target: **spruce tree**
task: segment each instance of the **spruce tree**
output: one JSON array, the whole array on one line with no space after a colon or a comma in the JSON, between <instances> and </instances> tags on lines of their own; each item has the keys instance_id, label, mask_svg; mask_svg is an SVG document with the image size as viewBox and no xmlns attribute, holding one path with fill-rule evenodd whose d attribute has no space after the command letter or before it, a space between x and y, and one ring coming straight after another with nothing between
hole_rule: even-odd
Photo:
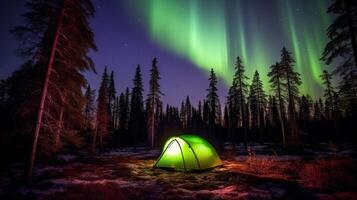
<instances>
[{"instance_id":1,"label":"spruce tree","mask_svg":"<svg viewBox=\"0 0 357 200\"><path fill-rule=\"evenodd\" d=\"M299 145L299 136L297 128L296 119L296 112L295 107L296 107L295 103L296 101L299 97L299 93L298 86L302 84L301 83L300 74L294 70L294 64L295 62L290 52L287 51L285 47L284 46L281 52L281 60L280 64L283 68L284 74L283 78L285 79L288 105L288 115L290 130L290 136L289 141L293 147L294 146Z\"/></svg>"},{"instance_id":2,"label":"spruce tree","mask_svg":"<svg viewBox=\"0 0 357 200\"><path fill-rule=\"evenodd\" d=\"M337 15L337 16L331 25L327 28L327 35L330 40L327 44L322 55L322 59L326 61L327 64L329 64L340 57L343 57L342 63L339 65L337 70L341 73L343 72L346 76L348 71L352 70L352 68L356 69L357 55L357 46L356 31L357 21L355 20L357 17L357 5L356 1L350 0L334 0L328 8L327 12Z\"/></svg>"},{"instance_id":3,"label":"spruce tree","mask_svg":"<svg viewBox=\"0 0 357 200\"><path fill-rule=\"evenodd\" d=\"M215 133L215 129L216 127L219 123L219 107L220 105L218 96L217 91L217 79L213 69L212 68L210 72L209 83L209 88L207 89L208 93L206 97L206 101L208 106L208 120L209 134L211 138L213 138Z\"/></svg>"},{"instance_id":4,"label":"spruce tree","mask_svg":"<svg viewBox=\"0 0 357 200\"><path fill-rule=\"evenodd\" d=\"M285 85L286 85L284 81L284 70L283 66L279 63L273 64L275 65L270 66L271 71L267 74L270 78L269 83L270 81L271 87L275 93L276 98L277 97L279 104L279 121L281 129L282 139L282 143L284 147L286 146L286 142L285 125L285 118L284 93Z\"/></svg>"},{"instance_id":5,"label":"spruce tree","mask_svg":"<svg viewBox=\"0 0 357 200\"><path fill-rule=\"evenodd\" d=\"M52 102L56 104L60 113L57 117L61 128L74 129L81 126L81 124L73 124L70 117L78 117L77 123L81 123L83 119L83 114L81 109L83 105L84 99L82 92L83 87L86 85L86 81L81 72L89 70L94 70L94 65L91 59L87 56L88 50L96 50L93 34L89 26L89 18L94 16L95 10L90 0L80 0L76 1L64 0L29 0L26 4L27 11L23 16L25 25L16 27L13 31L20 41L22 41L22 45L19 51L21 55L30 58L34 58L37 65L42 70L43 74L38 81L43 83L38 107L36 123L34 127L34 130L28 178L29 183L32 177L32 170L34 165L39 135L43 124L43 116L45 109L49 110L49 96L53 96ZM64 133L73 133L73 131L67 131ZM64 132L58 129L57 131Z\"/></svg>"},{"instance_id":6,"label":"spruce tree","mask_svg":"<svg viewBox=\"0 0 357 200\"><path fill-rule=\"evenodd\" d=\"M152 148L154 148L155 142L155 138L157 133L157 129L159 121L160 113L160 108L162 104L161 99L161 95L164 95L163 94L160 90L160 86L159 82L160 78L160 74L157 65L157 58L152 59L152 64L150 72L149 91L147 99L147 106L148 104L147 111L147 124L149 136L148 134L148 140L151 147Z\"/></svg>"},{"instance_id":7,"label":"spruce tree","mask_svg":"<svg viewBox=\"0 0 357 200\"><path fill-rule=\"evenodd\" d=\"M341 79L339 86L340 99L343 103L345 112L352 116L357 117L357 43L356 33L357 21L357 2L353 0L334 0L328 8L327 12L336 15L336 17L332 24L327 28L327 34L329 41L325 47L322 58L328 65L333 63L337 65L334 72L340 75Z\"/></svg>"},{"instance_id":8,"label":"spruce tree","mask_svg":"<svg viewBox=\"0 0 357 200\"><path fill-rule=\"evenodd\" d=\"M104 144L104 141L108 134L109 122L110 122L108 108L108 86L107 88L108 82L108 77L106 67L102 76L102 80L100 86L98 94L97 102L96 123L96 130L93 137L92 151L94 152L97 145L97 139L100 147L102 148Z\"/></svg>"},{"instance_id":9,"label":"spruce tree","mask_svg":"<svg viewBox=\"0 0 357 200\"><path fill-rule=\"evenodd\" d=\"M109 129L112 131L114 128L114 107L116 95L115 83L114 76L114 71L111 71L111 73L108 82L108 108L110 116L110 125Z\"/></svg>"},{"instance_id":10,"label":"spruce tree","mask_svg":"<svg viewBox=\"0 0 357 200\"><path fill-rule=\"evenodd\" d=\"M313 102L310 96L308 95L302 95L300 102L299 119L301 126L303 129L307 129L307 128L309 124L310 123L312 110Z\"/></svg>"},{"instance_id":11,"label":"spruce tree","mask_svg":"<svg viewBox=\"0 0 357 200\"><path fill-rule=\"evenodd\" d=\"M192 116L193 108L190 101L189 96L186 97L185 106L185 116L186 126L189 128L191 128Z\"/></svg>"},{"instance_id":12,"label":"spruce tree","mask_svg":"<svg viewBox=\"0 0 357 200\"><path fill-rule=\"evenodd\" d=\"M116 96L114 100L112 112L112 128L113 132L117 132L119 128L120 111L120 96Z\"/></svg>"},{"instance_id":13,"label":"spruce tree","mask_svg":"<svg viewBox=\"0 0 357 200\"><path fill-rule=\"evenodd\" d=\"M146 134L145 133L145 116L144 112L143 93L143 87L141 73L140 65L138 65L136 69L135 74L133 81L133 86L131 94L130 105L130 113L129 118L130 116L129 128L131 136L131 142L134 146L135 145L139 142L143 142Z\"/></svg>"},{"instance_id":14,"label":"spruce tree","mask_svg":"<svg viewBox=\"0 0 357 200\"><path fill-rule=\"evenodd\" d=\"M183 101L181 102L180 115L181 127L183 128L187 128L186 113L186 109L185 102Z\"/></svg>"},{"instance_id":15,"label":"spruce tree","mask_svg":"<svg viewBox=\"0 0 357 200\"><path fill-rule=\"evenodd\" d=\"M320 76L322 80L324 85L325 85L324 96L326 100L325 103L326 108L326 112L325 116L330 120L335 120L335 107L334 109L335 104L333 96L334 96L335 92L334 88L332 85L332 74L330 73L326 70L324 70L322 74Z\"/></svg>"},{"instance_id":16,"label":"spruce tree","mask_svg":"<svg viewBox=\"0 0 357 200\"><path fill-rule=\"evenodd\" d=\"M315 101L313 108L314 108L314 115L313 117L315 121L319 121L322 120L322 111L320 105L318 101Z\"/></svg>"},{"instance_id":17,"label":"spruce tree","mask_svg":"<svg viewBox=\"0 0 357 200\"><path fill-rule=\"evenodd\" d=\"M201 121L202 119L202 107L201 100L199 100L198 105L198 115L200 119Z\"/></svg>"},{"instance_id":18,"label":"spruce tree","mask_svg":"<svg viewBox=\"0 0 357 200\"><path fill-rule=\"evenodd\" d=\"M238 55L235 65L235 73L233 79L232 85L229 90L227 100L228 109L230 114L229 113L232 128L243 128L243 136L245 145L246 145L247 135L246 136L248 121L246 117L247 116L246 103L246 97L248 93L248 84L247 82L248 78L245 74L245 68L242 61Z\"/></svg>"},{"instance_id":19,"label":"spruce tree","mask_svg":"<svg viewBox=\"0 0 357 200\"><path fill-rule=\"evenodd\" d=\"M92 90L89 84L88 85L84 95L86 100L85 106L83 111L84 113L85 121L84 126L84 130L88 131L92 131L94 127L93 128L94 123L95 105L95 90Z\"/></svg>"},{"instance_id":20,"label":"spruce tree","mask_svg":"<svg viewBox=\"0 0 357 200\"><path fill-rule=\"evenodd\" d=\"M130 107L129 109L130 104L129 99L130 99L129 88L126 88L125 93L121 93L119 99L119 128L122 132L123 131L128 129L129 117L130 119L129 115Z\"/></svg>"},{"instance_id":21,"label":"spruce tree","mask_svg":"<svg viewBox=\"0 0 357 200\"><path fill-rule=\"evenodd\" d=\"M263 125L263 123L265 111L267 101L266 98L267 97L263 89L263 84L261 80L260 79L258 71L255 71L255 73L253 77L252 83L250 87L250 93L248 98L249 100L250 109L252 117L252 127L255 128L261 128Z\"/></svg>"},{"instance_id":22,"label":"spruce tree","mask_svg":"<svg viewBox=\"0 0 357 200\"><path fill-rule=\"evenodd\" d=\"M269 95L268 102L268 113L267 115L269 120L268 120L271 127L276 127L280 120L279 115L279 111L276 99L276 97L274 96Z\"/></svg>"}]
</instances>

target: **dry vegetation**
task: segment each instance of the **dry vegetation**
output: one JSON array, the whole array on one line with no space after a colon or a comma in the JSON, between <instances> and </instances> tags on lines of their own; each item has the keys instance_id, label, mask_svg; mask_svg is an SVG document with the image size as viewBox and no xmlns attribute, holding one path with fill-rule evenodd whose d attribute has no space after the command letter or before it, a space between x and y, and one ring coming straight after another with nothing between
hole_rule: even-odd
<instances>
[{"instance_id":1,"label":"dry vegetation","mask_svg":"<svg viewBox=\"0 0 357 200\"><path fill-rule=\"evenodd\" d=\"M306 159L300 156L257 155L255 152L245 156L238 156L231 150L220 152L225 165L206 172L194 173L170 172L158 169L153 169L152 166L159 152L157 151L152 152L144 150L126 150L124 151L109 152L95 158L80 156L68 161L62 161L51 166L44 166L37 168L35 184L30 187L19 186L5 187L0 192L1 199L84 199L88 200L95 199L207 199L339 199L356 199L357 195L356 190L356 161L350 158L336 156L325 158ZM15 179L7 179L5 185L16 184ZM6 180L4 175L2 180Z\"/></svg>"}]
</instances>

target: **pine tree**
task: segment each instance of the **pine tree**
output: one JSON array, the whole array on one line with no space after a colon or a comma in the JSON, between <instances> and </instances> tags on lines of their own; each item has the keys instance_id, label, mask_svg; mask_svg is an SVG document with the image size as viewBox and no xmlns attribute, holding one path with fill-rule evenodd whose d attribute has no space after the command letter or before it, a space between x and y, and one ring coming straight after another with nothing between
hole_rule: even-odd
<instances>
[{"instance_id":1,"label":"pine tree","mask_svg":"<svg viewBox=\"0 0 357 200\"><path fill-rule=\"evenodd\" d=\"M198 115L200 119L201 121L202 119L202 105L200 100L199 99L198 106Z\"/></svg>"},{"instance_id":2,"label":"pine tree","mask_svg":"<svg viewBox=\"0 0 357 200\"><path fill-rule=\"evenodd\" d=\"M39 135L43 122L44 109L50 109L47 107L49 96L56 97L52 100L58 105L58 108L63 115L59 115L59 124L63 124L63 127L72 128L78 126L75 124L71 124L68 120L61 122L69 116L79 116L83 118L81 110L81 106L77 106L84 98L81 89L85 86L86 82L81 72L88 70L94 70L94 65L90 58L86 55L90 49L96 50L93 38L93 34L89 26L88 19L94 16L95 9L90 0L85 0L74 1L66 0L56 1L54 0L30 0L25 4L28 10L26 14L22 15L26 24L23 26L16 27L13 31L23 43L20 51L22 56L34 58L39 67L43 70L44 77L36 123L34 130L34 134L29 168L28 181L30 183L32 176L32 170L34 165ZM54 92L55 90L59 91L63 91L64 94ZM71 87L63 86L69 83ZM73 115L66 112L73 111ZM82 122L79 118L77 123Z\"/></svg>"},{"instance_id":3,"label":"pine tree","mask_svg":"<svg viewBox=\"0 0 357 200\"><path fill-rule=\"evenodd\" d=\"M183 128L187 128L186 113L186 107L184 101L181 102L180 115L181 127Z\"/></svg>"},{"instance_id":4,"label":"pine tree","mask_svg":"<svg viewBox=\"0 0 357 200\"><path fill-rule=\"evenodd\" d=\"M94 102L95 104L95 90L92 90L89 84L88 85L85 94L86 103L85 104L84 111L85 121L84 126L84 130L88 131L92 131L93 129L94 121L95 107Z\"/></svg>"},{"instance_id":5,"label":"pine tree","mask_svg":"<svg viewBox=\"0 0 357 200\"><path fill-rule=\"evenodd\" d=\"M160 108L162 104L161 99L161 95L164 95L163 94L160 90L159 79L160 81L160 74L157 65L157 58L153 58L152 64L150 72L149 91L147 101L148 108L147 106L148 121L147 119L149 132L148 139L151 148L154 148L155 136L157 133L157 127L159 122L160 112Z\"/></svg>"},{"instance_id":6,"label":"pine tree","mask_svg":"<svg viewBox=\"0 0 357 200\"><path fill-rule=\"evenodd\" d=\"M331 25L327 28L327 35L330 40L327 44L322 55L322 59L327 63L325 64L337 63L337 66L334 72L339 74L341 78L339 85L340 100L344 102L345 106L345 111L353 116L357 116L357 45L356 33L357 21L356 19L357 15L357 5L356 1L350 0L335 0L328 8L327 12L337 15L337 16Z\"/></svg>"},{"instance_id":7,"label":"pine tree","mask_svg":"<svg viewBox=\"0 0 357 200\"><path fill-rule=\"evenodd\" d=\"M128 87L127 87L125 91L125 101L126 119L124 125L125 123L125 129L128 129L129 127L130 111L131 110L130 107L130 91Z\"/></svg>"},{"instance_id":8,"label":"pine tree","mask_svg":"<svg viewBox=\"0 0 357 200\"><path fill-rule=\"evenodd\" d=\"M236 62L235 67L236 71L233 78L233 82L231 87L229 90L228 99L227 99L233 113L234 113L239 116L238 117L236 121L233 121L233 124L237 124L236 127L242 127L245 125L244 120L245 111L244 108L245 100L248 93L248 84L247 82L248 78L245 74L245 70L242 61L238 55Z\"/></svg>"},{"instance_id":9,"label":"pine tree","mask_svg":"<svg viewBox=\"0 0 357 200\"><path fill-rule=\"evenodd\" d=\"M209 134L212 139L214 137L215 129L219 122L219 100L217 92L217 79L213 69L211 69L209 80L209 88L207 89L208 93L206 97L206 101L208 106L208 120Z\"/></svg>"},{"instance_id":10,"label":"pine tree","mask_svg":"<svg viewBox=\"0 0 357 200\"><path fill-rule=\"evenodd\" d=\"M120 96L116 96L114 101L113 106L112 121L113 119L112 124L112 126L113 132L117 132L119 128L120 111ZM122 96L122 93L121 94Z\"/></svg>"},{"instance_id":11,"label":"pine tree","mask_svg":"<svg viewBox=\"0 0 357 200\"><path fill-rule=\"evenodd\" d=\"M97 143L97 138L99 141L99 145L102 149L103 146L105 137L108 135L109 121L108 99L108 90L107 92L108 86L107 88L108 82L108 77L106 67L102 76L102 80L100 86L98 94L97 103L96 124L96 130L93 137L93 143L92 150L94 153Z\"/></svg>"},{"instance_id":12,"label":"pine tree","mask_svg":"<svg viewBox=\"0 0 357 200\"><path fill-rule=\"evenodd\" d=\"M308 95L302 95L300 103L300 106L299 117L302 128L306 129L310 123L312 110L313 102L310 96Z\"/></svg>"},{"instance_id":13,"label":"pine tree","mask_svg":"<svg viewBox=\"0 0 357 200\"><path fill-rule=\"evenodd\" d=\"M342 64L338 67L341 72L345 71L345 74L347 74L345 70L351 70L351 66L352 67L356 68L357 56L357 46L356 31L357 21L355 20L357 16L357 3L352 0L335 0L328 8L327 12L337 15L337 16L331 25L327 28L327 34L330 40L327 44L322 55L322 59L326 61L327 64L329 64L339 57L345 58Z\"/></svg>"},{"instance_id":14,"label":"pine tree","mask_svg":"<svg viewBox=\"0 0 357 200\"><path fill-rule=\"evenodd\" d=\"M137 141L138 142L142 142L144 139L146 134L145 133L145 116L144 112L143 93L143 87L141 73L140 65L138 65L136 69L135 75L133 81L133 86L131 94L130 105L130 115L129 128L131 135L131 143L135 145Z\"/></svg>"},{"instance_id":15,"label":"pine tree","mask_svg":"<svg viewBox=\"0 0 357 200\"><path fill-rule=\"evenodd\" d=\"M110 80L109 77L107 70L107 66L105 66L104 69L104 71L102 75L102 80L101 85L102 83L103 88L105 88L107 94L108 94L109 85ZM109 99L109 95L107 95L107 97L106 98L108 102L107 103L108 105Z\"/></svg>"},{"instance_id":16,"label":"pine tree","mask_svg":"<svg viewBox=\"0 0 357 200\"><path fill-rule=\"evenodd\" d=\"M130 96L129 92L129 88L126 88L125 93L121 93L119 99L119 121L119 128L121 131L129 129L128 128L129 119L128 121L129 117L130 119L129 114L130 110L129 105L129 100Z\"/></svg>"},{"instance_id":17,"label":"pine tree","mask_svg":"<svg viewBox=\"0 0 357 200\"><path fill-rule=\"evenodd\" d=\"M224 115L223 126L226 130L227 129L230 127L229 121L230 122L229 114L227 105L225 105L224 110Z\"/></svg>"},{"instance_id":18,"label":"pine tree","mask_svg":"<svg viewBox=\"0 0 357 200\"><path fill-rule=\"evenodd\" d=\"M116 95L115 83L114 76L114 71L112 71L110 75L110 77L108 81L108 108L110 116L110 124L109 128L110 130L114 129L114 106Z\"/></svg>"},{"instance_id":19,"label":"pine tree","mask_svg":"<svg viewBox=\"0 0 357 200\"><path fill-rule=\"evenodd\" d=\"M330 120L335 120L335 107L334 109L335 104L333 96L334 96L335 92L334 88L332 85L332 74L325 70L324 69L323 74L320 75L320 76L326 88L325 88L324 92L324 96L326 100L325 104L326 108L326 112L325 116Z\"/></svg>"},{"instance_id":20,"label":"pine tree","mask_svg":"<svg viewBox=\"0 0 357 200\"><path fill-rule=\"evenodd\" d=\"M246 135L248 122L246 117L248 112L249 111L245 110L246 106L246 102L245 100L248 93L248 84L247 82L248 78L245 74L245 70L242 61L238 55L235 65L235 70L236 70L234 75L232 85L229 90L227 100L228 109L230 114L229 113L232 128L243 128L244 143L246 144L247 137Z\"/></svg>"},{"instance_id":21,"label":"pine tree","mask_svg":"<svg viewBox=\"0 0 357 200\"><path fill-rule=\"evenodd\" d=\"M279 115L279 111L277 103L275 96L273 96L269 95L268 102L268 115L267 113L269 123L271 127L276 127L280 120Z\"/></svg>"},{"instance_id":22,"label":"pine tree","mask_svg":"<svg viewBox=\"0 0 357 200\"><path fill-rule=\"evenodd\" d=\"M314 105L313 109L314 107L314 117L313 117L315 121L319 121L322 120L322 111L320 105L318 101L315 101Z\"/></svg>"},{"instance_id":23,"label":"pine tree","mask_svg":"<svg viewBox=\"0 0 357 200\"><path fill-rule=\"evenodd\" d=\"M255 128L261 128L262 126L262 119L264 119L265 110L267 101L266 98L267 97L263 89L263 84L261 80L260 79L258 71L255 71L255 73L253 77L252 83L250 87L250 93L248 98L249 100L250 109L252 116L252 127Z\"/></svg>"},{"instance_id":24,"label":"pine tree","mask_svg":"<svg viewBox=\"0 0 357 200\"><path fill-rule=\"evenodd\" d=\"M290 130L290 137L291 135L290 141L291 145L296 146L294 145L299 145L299 138L296 121L296 115L295 106L296 108L295 102L298 97L299 93L298 86L302 84L301 83L300 75L299 73L294 71L293 67L295 62L290 52L287 51L285 47L284 46L281 52L281 60L280 64L281 64L284 71L284 77L286 81L286 87L288 106L288 111Z\"/></svg>"},{"instance_id":25,"label":"pine tree","mask_svg":"<svg viewBox=\"0 0 357 200\"><path fill-rule=\"evenodd\" d=\"M185 106L184 104L185 108L185 116L186 126L190 128L191 128L192 115L193 109L190 101L189 96L186 97Z\"/></svg>"},{"instance_id":26,"label":"pine tree","mask_svg":"<svg viewBox=\"0 0 357 200\"><path fill-rule=\"evenodd\" d=\"M284 81L284 70L282 65L278 63L274 65L270 66L271 71L267 74L270 78L269 83L270 81L271 87L274 91L279 103L279 118L281 129L282 139L282 143L285 148L286 144L285 125L284 120L285 122L285 113L284 98L284 94L283 96L285 85L286 85Z\"/></svg>"}]
</instances>

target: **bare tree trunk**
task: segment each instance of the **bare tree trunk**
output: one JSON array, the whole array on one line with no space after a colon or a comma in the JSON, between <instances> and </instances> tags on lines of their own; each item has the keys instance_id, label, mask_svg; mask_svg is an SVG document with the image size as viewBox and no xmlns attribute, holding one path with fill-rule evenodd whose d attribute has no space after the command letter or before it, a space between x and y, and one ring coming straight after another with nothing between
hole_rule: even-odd
<instances>
[{"instance_id":1,"label":"bare tree trunk","mask_svg":"<svg viewBox=\"0 0 357 200\"><path fill-rule=\"evenodd\" d=\"M32 180L32 173L35 161L37 145L38 141L39 133L41 128L44 109L46 99L48 92L48 86L55 56L55 52L56 52L59 34L64 14L66 0L64 0L58 20L56 30L53 41L50 54L49 61L47 66L47 70L43 88L41 96L41 99L38 111L36 125L33 138L32 149L30 159L30 163L27 176L27 183L30 184Z\"/></svg>"},{"instance_id":2,"label":"bare tree trunk","mask_svg":"<svg viewBox=\"0 0 357 200\"><path fill-rule=\"evenodd\" d=\"M284 118L283 113L284 115L284 110L282 102L281 93L280 83L279 81L281 80L278 80L278 90L279 106L280 110L279 115L281 128L282 134L282 140L284 149L286 147L285 132L284 122Z\"/></svg>"},{"instance_id":3,"label":"bare tree trunk","mask_svg":"<svg viewBox=\"0 0 357 200\"><path fill-rule=\"evenodd\" d=\"M63 120L64 106L62 106L60 112L58 127L56 132L55 141L55 152L57 153L58 151L60 136L61 131L63 127Z\"/></svg>"},{"instance_id":4,"label":"bare tree trunk","mask_svg":"<svg viewBox=\"0 0 357 200\"><path fill-rule=\"evenodd\" d=\"M296 147L300 143L299 141L298 130L295 117L295 107L294 98L291 89L291 85L290 80L289 73L287 73L287 86L288 92L289 104L288 106L289 110L288 114L290 115L289 120L290 124L289 122L290 130L291 134L288 134L291 136L290 140L292 140L292 145Z\"/></svg>"}]
</instances>

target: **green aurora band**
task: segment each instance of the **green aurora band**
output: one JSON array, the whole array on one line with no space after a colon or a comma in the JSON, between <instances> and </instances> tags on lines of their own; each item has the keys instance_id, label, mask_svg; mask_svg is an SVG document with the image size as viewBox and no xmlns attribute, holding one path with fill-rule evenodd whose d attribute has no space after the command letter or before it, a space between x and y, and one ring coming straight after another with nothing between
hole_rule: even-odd
<instances>
[{"instance_id":1,"label":"green aurora band","mask_svg":"<svg viewBox=\"0 0 357 200\"><path fill-rule=\"evenodd\" d=\"M280 59L280 50L284 45L292 52L296 62L295 68L301 75L303 85L299 88L302 94L311 94L315 97L322 94L322 84L319 76L325 67L324 63L319 60L327 39L325 32L331 21L331 17L326 12L329 2L325 0L307 0L303 1L285 0L272 0L270 6L263 5L269 1L255 0L250 1L210 0L146 0L144 1L128 1L128 8L133 14L142 16L146 21L148 34L160 46L190 61L195 65L206 72L212 68L223 79L227 86L231 84L234 70L234 62L238 55L242 58L247 72L247 76L251 77L256 69L260 72L265 87L269 92L269 86L267 74L270 66ZM272 9L268 12L264 9ZM276 12L270 15L269 12Z\"/></svg>"}]
</instances>

